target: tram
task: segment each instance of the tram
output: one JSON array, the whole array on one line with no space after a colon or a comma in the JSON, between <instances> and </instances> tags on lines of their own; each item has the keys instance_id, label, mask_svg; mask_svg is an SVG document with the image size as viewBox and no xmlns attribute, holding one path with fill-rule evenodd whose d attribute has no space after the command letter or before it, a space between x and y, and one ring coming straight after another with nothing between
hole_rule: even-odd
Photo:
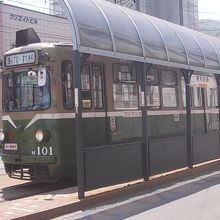
<instances>
[{"instance_id":1,"label":"tram","mask_svg":"<svg viewBox=\"0 0 220 220\"><path fill-rule=\"evenodd\" d=\"M75 59L73 48L80 42L66 43L33 43L15 48L7 52L4 56L3 89L3 127L0 133L0 139L3 145L2 159L4 163L6 172L10 177L40 181L48 181L70 176L76 177L76 130L75 121L77 112L76 107L80 106L82 112L82 140L83 148L87 150L110 146L118 146L146 141L148 146L149 173L152 175L188 166L188 145L191 143L193 164L220 158L219 137L219 81L218 75L220 71L220 40L153 17L99 0L94 1L86 0L88 4L83 6L78 0L70 1L70 7L75 15L74 25L78 25L76 36L81 37L79 49L81 60L80 64L81 98L79 106L74 89ZM98 10L101 22L113 25L105 9L111 6L111 11L127 19L127 26L119 25L111 28L108 36L96 24L96 19L82 17L77 11ZM120 168L123 170L127 166L135 167L132 160L140 160L139 156L123 154L119 160L124 162ZM117 162L117 156L108 153L107 157L111 158L111 167ZM110 22L103 21L100 11L105 12ZM143 121L146 121L146 130L143 129ZM113 52L109 47L111 39ZM94 161L103 159L97 156ZM136 150L142 149L137 146Z\"/></svg>"}]
</instances>

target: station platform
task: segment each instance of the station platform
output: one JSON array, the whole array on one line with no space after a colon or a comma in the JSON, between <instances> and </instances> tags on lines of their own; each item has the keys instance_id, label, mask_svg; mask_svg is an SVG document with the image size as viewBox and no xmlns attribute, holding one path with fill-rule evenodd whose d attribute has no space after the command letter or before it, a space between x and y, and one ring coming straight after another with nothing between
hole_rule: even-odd
<instances>
[{"instance_id":1,"label":"station platform","mask_svg":"<svg viewBox=\"0 0 220 220\"><path fill-rule=\"evenodd\" d=\"M51 216L46 216L42 217L40 214L46 211L55 209L61 206L64 207L67 205L72 204L74 207L74 203L80 202L79 201L77 195L77 187L71 187L65 189L54 191L47 193L24 198L11 201L8 201L1 204L0 209L0 219L2 220L17 219L49 219L50 217ZM39 215L40 216L35 215L39 213Z\"/></svg>"},{"instance_id":2,"label":"station platform","mask_svg":"<svg viewBox=\"0 0 220 220\"><path fill-rule=\"evenodd\" d=\"M174 172L165 174L158 176L153 177L150 181L146 181L141 180L104 188L99 189L86 192L86 198L81 200L78 199L77 187L72 187L40 194L15 200L2 202L0 206L0 219L3 220L17 219L22 220L41 220L52 219L64 215L76 212L81 212L84 210L115 200L130 196L135 193L142 192L148 190L153 190L159 187L170 185L174 183L188 178L189 179L211 171L220 170L220 160L216 160L216 161L198 166L193 169L187 169L175 171L175 176Z\"/></svg>"}]
</instances>

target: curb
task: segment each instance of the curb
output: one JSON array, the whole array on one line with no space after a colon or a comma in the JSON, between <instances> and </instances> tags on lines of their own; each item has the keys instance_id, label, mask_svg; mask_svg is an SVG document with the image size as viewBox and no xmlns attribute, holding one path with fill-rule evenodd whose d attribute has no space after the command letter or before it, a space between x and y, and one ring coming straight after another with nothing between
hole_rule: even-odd
<instances>
[{"instance_id":1,"label":"curb","mask_svg":"<svg viewBox=\"0 0 220 220\"><path fill-rule=\"evenodd\" d=\"M12 219L17 220L47 220L72 213L81 210L91 208L97 205L101 205L102 203L107 202L111 200L118 199L123 197L130 196L135 193L141 192L147 190L153 189L159 187L161 187L166 184L181 180L188 177L192 178L211 171L215 171L220 169L220 160L213 162L200 166L196 167L192 169L189 169L157 178L152 180L127 186L123 188L118 189L87 197L86 198L69 204L44 211Z\"/></svg>"}]
</instances>

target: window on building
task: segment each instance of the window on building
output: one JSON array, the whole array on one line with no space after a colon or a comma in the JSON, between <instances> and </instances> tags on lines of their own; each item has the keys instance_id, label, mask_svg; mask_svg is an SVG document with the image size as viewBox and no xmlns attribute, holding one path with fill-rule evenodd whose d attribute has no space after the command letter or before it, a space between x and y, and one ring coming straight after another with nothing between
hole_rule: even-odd
<instances>
[{"instance_id":1,"label":"window on building","mask_svg":"<svg viewBox=\"0 0 220 220\"><path fill-rule=\"evenodd\" d=\"M123 64L114 64L113 67L114 80L113 87L113 92L114 108L117 109L138 109L138 98L137 79L137 75L135 66Z\"/></svg>"},{"instance_id":2,"label":"window on building","mask_svg":"<svg viewBox=\"0 0 220 220\"><path fill-rule=\"evenodd\" d=\"M64 108L68 109L72 109L74 104L73 102L74 98L73 97L73 93L72 70L72 65L71 61L62 61L61 66L62 77L63 89L63 102Z\"/></svg>"}]
</instances>

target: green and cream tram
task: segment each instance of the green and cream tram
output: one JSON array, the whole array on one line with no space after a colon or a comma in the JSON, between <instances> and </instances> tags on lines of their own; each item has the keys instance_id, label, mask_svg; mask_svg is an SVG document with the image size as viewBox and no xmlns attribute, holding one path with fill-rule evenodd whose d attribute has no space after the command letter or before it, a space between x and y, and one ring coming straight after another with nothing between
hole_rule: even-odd
<instances>
[{"instance_id":1,"label":"green and cream tram","mask_svg":"<svg viewBox=\"0 0 220 220\"><path fill-rule=\"evenodd\" d=\"M73 24L76 38L72 45L63 43L36 43L12 49L5 54L4 59L3 90L3 128L0 133L0 138L3 144L3 151L2 158L6 171L10 177L38 180L56 180L64 177L76 175L76 129L75 122L78 105L82 113L82 144L85 151L84 157L93 163L95 169L94 176L101 179L98 185L106 185L108 179L105 175L109 170L122 182L121 176L125 173L125 179L142 178L143 171L138 170L143 166L142 159L143 142L147 145L147 168L152 175L181 168L219 158L220 154L219 139L219 100L218 91L219 83L217 74L220 73L220 40L202 34L183 27L99 0L86 0L87 6L76 0L69 0L68 10L74 18ZM76 62L73 52L74 47L79 51L80 67L81 95L80 106L77 102L74 85L74 78ZM109 164L103 167L106 171L99 170L101 162L106 163L109 159ZM110 145L117 151L104 152ZM115 16L110 16L106 10L110 7ZM99 147L105 150L101 153L94 154ZM94 12L85 17L82 12L89 11ZM113 22L116 16L122 24ZM88 179L88 183L92 187L95 183ZM84 164L90 170L91 166ZM124 152L127 145L129 150ZM97 17L90 17L95 13ZM128 174L131 169L132 175ZM114 180L109 182L118 182ZM123 25L126 20L127 24Z\"/></svg>"}]
</instances>

